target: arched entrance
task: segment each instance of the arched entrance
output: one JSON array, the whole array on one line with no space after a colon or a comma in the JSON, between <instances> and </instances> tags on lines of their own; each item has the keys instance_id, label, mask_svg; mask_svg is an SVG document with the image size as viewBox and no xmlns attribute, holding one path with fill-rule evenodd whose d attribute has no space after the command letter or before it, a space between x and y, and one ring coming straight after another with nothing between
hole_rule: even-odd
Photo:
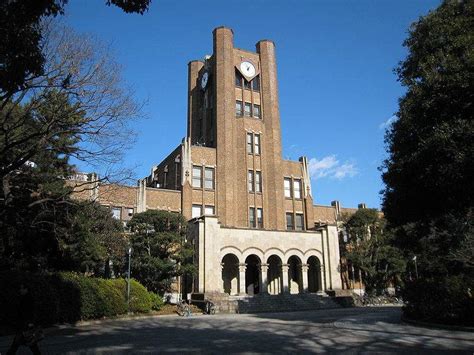
<instances>
[{"instance_id":1,"label":"arched entrance","mask_svg":"<svg viewBox=\"0 0 474 355\"><path fill-rule=\"evenodd\" d=\"M321 277L321 265L319 259L315 256L311 256L308 260L308 292L310 292L314 293L322 290Z\"/></svg>"},{"instance_id":2,"label":"arched entrance","mask_svg":"<svg viewBox=\"0 0 474 355\"><path fill-rule=\"evenodd\" d=\"M301 261L299 257L295 256L291 256L288 260L288 264L289 268L288 270L289 282L289 293L294 294L302 293L302 278Z\"/></svg>"},{"instance_id":3,"label":"arched entrance","mask_svg":"<svg viewBox=\"0 0 474 355\"><path fill-rule=\"evenodd\" d=\"M261 262L259 258L255 255L249 255L245 260L246 267L245 276L246 294L251 295L258 294L260 291L260 270L259 266Z\"/></svg>"},{"instance_id":4,"label":"arched entrance","mask_svg":"<svg viewBox=\"0 0 474 355\"><path fill-rule=\"evenodd\" d=\"M222 276L223 288L224 292L230 295L235 295L239 293L239 282L238 284L239 276L239 261L237 257L233 254L226 254L222 260Z\"/></svg>"},{"instance_id":5,"label":"arched entrance","mask_svg":"<svg viewBox=\"0 0 474 355\"><path fill-rule=\"evenodd\" d=\"M268 267L268 293L274 295L282 293L282 273L281 266L282 262L280 258L276 255L272 255L267 259Z\"/></svg>"}]
</instances>

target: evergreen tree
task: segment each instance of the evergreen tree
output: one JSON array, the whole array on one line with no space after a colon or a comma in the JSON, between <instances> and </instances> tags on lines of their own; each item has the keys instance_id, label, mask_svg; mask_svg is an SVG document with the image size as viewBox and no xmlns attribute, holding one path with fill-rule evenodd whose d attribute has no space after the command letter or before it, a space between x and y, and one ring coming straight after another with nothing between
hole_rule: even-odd
<instances>
[{"instance_id":1,"label":"evergreen tree","mask_svg":"<svg viewBox=\"0 0 474 355\"><path fill-rule=\"evenodd\" d=\"M128 225L131 231L130 242L132 249L132 255L131 272L132 276L142 283L150 290L161 293L169 291L173 281L176 276L187 275L192 275L196 271L192 262L193 250L192 246L186 239L186 221L181 214L158 210L149 210L134 215Z\"/></svg>"},{"instance_id":2,"label":"evergreen tree","mask_svg":"<svg viewBox=\"0 0 474 355\"><path fill-rule=\"evenodd\" d=\"M399 102L398 119L386 133L386 140L389 156L383 166L383 180L386 185L383 195L383 210L391 228L395 234L395 243L409 259L416 256L420 278L442 289L448 281L458 280L456 298L467 298L473 288L472 269L467 268L466 260L472 260L472 228L474 193L474 123L473 119L474 89L474 2L447 0L442 3L438 9L421 18L410 28L409 37L404 43L409 52L407 58L396 69L400 82L408 89ZM421 305L431 302L438 302L439 306L424 312L423 317L433 316L448 308L449 296L443 304L423 293L434 288L425 286L414 292L410 292L410 303ZM407 291L416 286L408 282Z\"/></svg>"}]
</instances>

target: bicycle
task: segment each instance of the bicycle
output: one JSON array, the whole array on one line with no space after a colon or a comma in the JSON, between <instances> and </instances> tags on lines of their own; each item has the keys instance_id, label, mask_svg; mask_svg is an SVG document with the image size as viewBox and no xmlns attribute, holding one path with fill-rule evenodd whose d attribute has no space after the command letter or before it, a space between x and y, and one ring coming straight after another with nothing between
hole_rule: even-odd
<instances>
[{"instance_id":1,"label":"bicycle","mask_svg":"<svg viewBox=\"0 0 474 355\"><path fill-rule=\"evenodd\" d=\"M181 300L177 305L177 312L179 316L187 317L191 316L192 313L190 305L184 300Z\"/></svg>"},{"instance_id":2,"label":"bicycle","mask_svg":"<svg viewBox=\"0 0 474 355\"><path fill-rule=\"evenodd\" d=\"M216 308L215 304L211 301L210 300L206 300L205 308L206 314L210 315L214 315L216 312Z\"/></svg>"}]
</instances>

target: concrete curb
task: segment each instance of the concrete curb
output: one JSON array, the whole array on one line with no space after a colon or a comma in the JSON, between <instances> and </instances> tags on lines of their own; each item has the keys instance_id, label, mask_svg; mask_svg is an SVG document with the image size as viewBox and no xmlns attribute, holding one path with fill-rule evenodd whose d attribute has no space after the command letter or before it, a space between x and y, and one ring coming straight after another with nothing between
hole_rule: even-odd
<instances>
[{"instance_id":1,"label":"concrete curb","mask_svg":"<svg viewBox=\"0 0 474 355\"><path fill-rule=\"evenodd\" d=\"M447 330L453 330L469 332L474 332L474 327L459 326L455 325L451 325L421 321L410 319L402 315L401 320L405 323L422 327L438 329Z\"/></svg>"}]
</instances>

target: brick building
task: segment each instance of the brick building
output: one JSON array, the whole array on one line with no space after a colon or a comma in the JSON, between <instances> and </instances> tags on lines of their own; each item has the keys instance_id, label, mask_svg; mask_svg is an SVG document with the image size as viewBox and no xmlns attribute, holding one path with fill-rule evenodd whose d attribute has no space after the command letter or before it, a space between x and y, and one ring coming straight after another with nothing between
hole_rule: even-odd
<instances>
[{"instance_id":1,"label":"brick building","mask_svg":"<svg viewBox=\"0 0 474 355\"><path fill-rule=\"evenodd\" d=\"M198 273L186 292L242 294L268 293L272 294L314 292L341 289L338 219L343 210L336 201L330 206L314 206L307 159L302 156L298 161L284 160L282 154L275 46L271 40L259 40L254 51L235 48L233 44L233 30L220 26L213 31L213 54L202 60L191 61L188 65L188 110L186 138L158 165L152 168L151 174L138 182L138 187L98 185L83 197L99 199L100 203L111 207L115 217L127 221L134 213L152 209L163 209L182 213L189 221L189 237L193 240Z\"/></svg>"}]
</instances>

